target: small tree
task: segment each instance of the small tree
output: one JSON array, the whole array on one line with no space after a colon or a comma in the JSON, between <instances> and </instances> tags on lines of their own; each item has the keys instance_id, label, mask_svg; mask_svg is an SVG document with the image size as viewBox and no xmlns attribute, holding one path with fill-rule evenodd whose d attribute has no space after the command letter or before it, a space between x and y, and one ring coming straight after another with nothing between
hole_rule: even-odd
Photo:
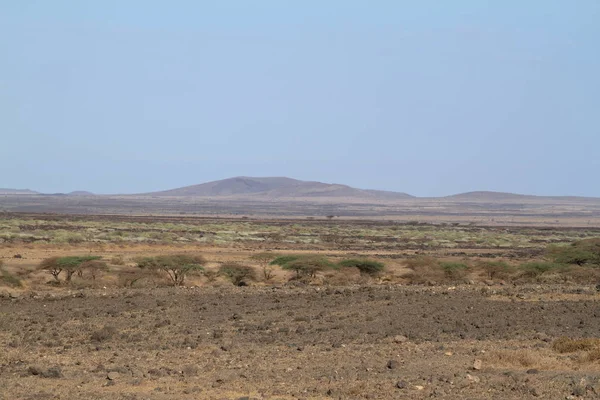
<instances>
[{"instance_id":1,"label":"small tree","mask_svg":"<svg viewBox=\"0 0 600 400\"><path fill-rule=\"evenodd\" d=\"M206 262L203 256L197 255L176 254L174 255L163 255L152 257L145 257L137 260L137 265L139 268L146 269L159 270L166 273L174 286L182 286L187 275L200 272L204 270L203 266Z\"/></svg>"},{"instance_id":2,"label":"small tree","mask_svg":"<svg viewBox=\"0 0 600 400\"><path fill-rule=\"evenodd\" d=\"M273 276L273 269L271 266L270 262L279 256L276 253L264 252L262 253L258 253L251 256L251 260L256 261L261 266L262 270L262 274L265 281L271 280Z\"/></svg>"},{"instance_id":3,"label":"small tree","mask_svg":"<svg viewBox=\"0 0 600 400\"><path fill-rule=\"evenodd\" d=\"M227 277L234 285L239 286L244 286L248 280L255 280L256 277L254 269L252 267L235 263L226 263L221 265L219 269L219 273Z\"/></svg>"},{"instance_id":4,"label":"small tree","mask_svg":"<svg viewBox=\"0 0 600 400\"><path fill-rule=\"evenodd\" d=\"M333 263L324 257L318 256L303 256L282 265L282 268L286 270L291 270L295 271L298 277L302 276L306 276L315 277L317 272L322 271L328 269L334 269L338 267Z\"/></svg>"},{"instance_id":5,"label":"small tree","mask_svg":"<svg viewBox=\"0 0 600 400\"><path fill-rule=\"evenodd\" d=\"M90 256L70 256L60 257L55 261L57 267L66 272L66 276L65 281L70 282L74 273L81 271L82 265L87 262L98 260L102 257L96 256Z\"/></svg>"},{"instance_id":6,"label":"small tree","mask_svg":"<svg viewBox=\"0 0 600 400\"><path fill-rule=\"evenodd\" d=\"M81 264L80 271L88 271L94 282L99 273L103 272L108 271L108 266L105 262L97 260L90 260Z\"/></svg>"}]
</instances>

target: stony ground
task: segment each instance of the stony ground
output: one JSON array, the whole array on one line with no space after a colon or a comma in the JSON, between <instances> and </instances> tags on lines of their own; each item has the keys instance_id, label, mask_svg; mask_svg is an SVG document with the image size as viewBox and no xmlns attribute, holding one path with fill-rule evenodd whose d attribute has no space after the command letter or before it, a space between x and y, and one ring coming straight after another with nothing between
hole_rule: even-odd
<instances>
[{"instance_id":1,"label":"stony ground","mask_svg":"<svg viewBox=\"0 0 600 400\"><path fill-rule=\"evenodd\" d=\"M363 286L330 288L278 286L273 287L158 289L120 289L22 294L0 298L0 399L404 399L438 398L453 399L567 399L600 397L600 361L592 359L584 350L558 354L551 346L558 337L598 337L600 333L600 296L594 287L549 286L495 287L480 286L442 287Z\"/></svg>"}]
</instances>

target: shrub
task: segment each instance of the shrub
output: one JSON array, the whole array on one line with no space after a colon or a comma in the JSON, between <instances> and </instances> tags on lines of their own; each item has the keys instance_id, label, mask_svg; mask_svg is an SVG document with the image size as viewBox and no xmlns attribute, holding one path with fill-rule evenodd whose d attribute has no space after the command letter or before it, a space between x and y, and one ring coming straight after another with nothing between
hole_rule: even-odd
<instances>
[{"instance_id":1,"label":"shrub","mask_svg":"<svg viewBox=\"0 0 600 400\"><path fill-rule=\"evenodd\" d=\"M23 286L21 280L17 277L2 269L2 263L0 260L0 282L1 282L8 286L15 288L19 288Z\"/></svg>"},{"instance_id":2,"label":"shrub","mask_svg":"<svg viewBox=\"0 0 600 400\"><path fill-rule=\"evenodd\" d=\"M176 255L163 255L152 257L145 257L137 260L137 266L142 269L159 270L166 273L174 286L182 286L187 275L200 272L204 270L203 265L206 261L202 256L198 255L174 254Z\"/></svg>"},{"instance_id":3,"label":"shrub","mask_svg":"<svg viewBox=\"0 0 600 400\"><path fill-rule=\"evenodd\" d=\"M555 263L566 264L575 264L581 266L587 264L600 265L600 238L594 238L577 241L567 246L550 246L547 250L547 254Z\"/></svg>"},{"instance_id":4,"label":"shrub","mask_svg":"<svg viewBox=\"0 0 600 400\"><path fill-rule=\"evenodd\" d=\"M116 328L115 328L111 326L104 326L103 328L99 330L92 333L90 339L94 342L103 342L108 340L112 338L117 332Z\"/></svg>"},{"instance_id":5,"label":"shrub","mask_svg":"<svg viewBox=\"0 0 600 400\"><path fill-rule=\"evenodd\" d=\"M339 265L342 267L354 267L360 270L361 274L372 275L376 275L381 272L385 268L383 263L378 262L373 260L365 259L347 259L340 262Z\"/></svg>"},{"instance_id":6,"label":"shrub","mask_svg":"<svg viewBox=\"0 0 600 400\"><path fill-rule=\"evenodd\" d=\"M523 277L536 278L543 274L547 272L564 268L564 265L548 262L536 261L538 262L530 262L521 264L519 268Z\"/></svg>"},{"instance_id":7,"label":"shrub","mask_svg":"<svg viewBox=\"0 0 600 400\"><path fill-rule=\"evenodd\" d=\"M113 256L110 260L110 264L115 265L120 265L118 266L125 265L125 261L123 256L121 255L115 255L117 256Z\"/></svg>"},{"instance_id":8,"label":"shrub","mask_svg":"<svg viewBox=\"0 0 600 400\"><path fill-rule=\"evenodd\" d=\"M269 281L273 276L273 270L270 263L272 261L278 256L277 254L268 252L262 252L264 253L253 254L250 258L260 264L262 269L262 274L265 281Z\"/></svg>"},{"instance_id":9,"label":"shrub","mask_svg":"<svg viewBox=\"0 0 600 400\"><path fill-rule=\"evenodd\" d=\"M87 271L92 278L94 281L98 275L102 272L108 271L108 266L105 262L97 260L88 260L90 261L83 262L80 267L80 271Z\"/></svg>"},{"instance_id":10,"label":"shrub","mask_svg":"<svg viewBox=\"0 0 600 400\"><path fill-rule=\"evenodd\" d=\"M503 261L486 261L479 263L478 267L484 270L488 278L493 280L497 278L502 279L507 278L514 269L512 266Z\"/></svg>"},{"instance_id":11,"label":"shrub","mask_svg":"<svg viewBox=\"0 0 600 400\"><path fill-rule=\"evenodd\" d=\"M327 269L334 269L338 266L327 259L327 258L319 256L303 256L291 261L286 263L281 267L286 270L291 270L295 271L298 277L303 276L308 276L312 277L316 276L316 273Z\"/></svg>"},{"instance_id":12,"label":"shrub","mask_svg":"<svg viewBox=\"0 0 600 400\"><path fill-rule=\"evenodd\" d=\"M428 256L419 256L405 261L407 267L413 271L413 272L406 277L410 279L411 283L418 284L432 283L442 281L446 279L444 271L440 268L439 261L432 257Z\"/></svg>"},{"instance_id":13,"label":"shrub","mask_svg":"<svg viewBox=\"0 0 600 400\"><path fill-rule=\"evenodd\" d=\"M407 267L417 272L419 269L439 266L439 261L432 257L428 256L420 256L406 260Z\"/></svg>"},{"instance_id":14,"label":"shrub","mask_svg":"<svg viewBox=\"0 0 600 400\"><path fill-rule=\"evenodd\" d=\"M570 353L583 350L587 351L596 348L600 348L600 339L587 338L579 339L573 339L566 337L561 337L552 343L552 349L560 353Z\"/></svg>"},{"instance_id":15,"label":"shrub","mask_svg":"<svg viewBox=\"0 0 600 400\"><path fill-rule=\"evenodd\" d=\"M465 277L468 271L469 267L465 263L457 262L441 262L440 265L446 277L452 280L461 279Z\"/></svg>"},{"instance_id":16,"label":"shrub","mask_svg":"<svg viewBox=\"0 0 600 400\"><path fill-rule=\"evenodd\" d=\"M256 278L255 272L252 267L235 263L225 263L220 266L219 271L220 274L226 276L234 285L239 286L246 284L248 280L255 280Z\"/></svg>"}]
</instances>

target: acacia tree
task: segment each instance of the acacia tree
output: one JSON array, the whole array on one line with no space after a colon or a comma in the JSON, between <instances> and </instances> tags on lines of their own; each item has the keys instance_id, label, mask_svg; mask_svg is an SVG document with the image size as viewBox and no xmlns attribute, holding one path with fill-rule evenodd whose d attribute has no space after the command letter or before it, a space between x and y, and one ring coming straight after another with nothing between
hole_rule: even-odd
<instances>
[{"instance_id":1,"label":"acacia tree","mask_svg":"<svg viewBox=\"0 0 600 400\"><path fill-rule=\"evenodd\" d=\"M89 255L87 256L76 256L54 257L45 259L39 264L38 269L48 271L58 283L60 281L59 277L60 273L64 270L66 274L65 282L70 282L73 275L81 269L82 264L91 261L98 260L102 257Z\"/></svg>"},{"instance_id":2,"label":"acacia tree","mask_svg":"<svg viewBox=\"0 0 600 400\"><path fill-rule=\"evenodd\" d=\"M328 269L334 269L338 267L326 258L319 256L302 256L281 265L284 270L292 270L296 272L297 278L303 275L306 276L315 277L317 272L322 271Z\"/></svg>"},{"instance_id":3,"label":"acacia tree","mask_svg":"<svg viewBox=\"0 0 600 400\"><path fill-rule=\"evenodd\" d=\"M180 286L184 283L186 276L193 273L197 273L204 270L203 266L206 262L203 256L197 255L176 254L174 255L163 255L152 257L145 257L137 260L137 266L142 269L159 270L166 273L174 286Z\"/></svg>"}]
</instances>

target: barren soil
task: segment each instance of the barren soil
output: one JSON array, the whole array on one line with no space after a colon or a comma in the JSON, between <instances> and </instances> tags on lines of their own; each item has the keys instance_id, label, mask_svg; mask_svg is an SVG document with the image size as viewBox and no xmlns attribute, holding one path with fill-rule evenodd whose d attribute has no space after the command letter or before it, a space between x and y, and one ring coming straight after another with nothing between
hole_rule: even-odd
<instances>
[{"instance_id":1,"label":"barren soil","mask_svg":"<svg viewBox=\"0 0 600 400\"><path fill-rule=\"evenodd\" d=\"M551 345L560 336L595 337L600 331L600 296L594 287L550 286L482 286L437 287L359 286L333 288L283 285L270 287L215 287L135 289L99 289L23 294L0 298L0 399L408 399L435 398L458 399L598 398L600 394L600 361L587 359L585 352L557 353Z\"/></svg>"}]
</instances>

